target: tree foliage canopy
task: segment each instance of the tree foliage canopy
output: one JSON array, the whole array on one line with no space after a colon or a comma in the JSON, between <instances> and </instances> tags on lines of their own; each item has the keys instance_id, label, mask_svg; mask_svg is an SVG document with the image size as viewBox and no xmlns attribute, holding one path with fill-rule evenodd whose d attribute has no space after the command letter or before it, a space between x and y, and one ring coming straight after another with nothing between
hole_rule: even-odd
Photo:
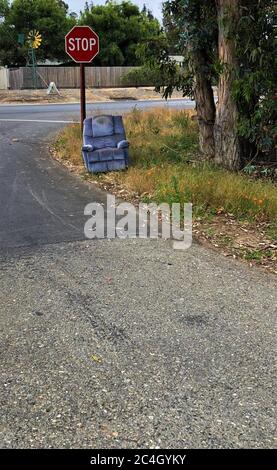
<instances>
[{"instance_id":1,"label":"tree foliage canopy","mask_svg":"<svg viewBox=\"0 0 277 470\"><path fill-rule=\"evenodd\" d=\"M141 11L138 6L130 1L125 0L118 2L111 0L107 1L105 5L99 6L86 3L84 11L80 12L80 16L74 13L69 13L68 5L63 0L14 0L10 2L6 0L0 0L0 45L0 65L25 65L27 56L27 46L18 44L18 33L27 35L29 31L34 29L39 30L42 35L42 44L36 53L38 59L42 61L47 59L65 62L71 61L64 51L64 37L74 24L85 24L90 26L98 33L101 43L101 52L94 61L94 65L109 66L132 65L141 65L144 61L144 52L151 41L160 41L164 38L159 21L153 17L151 11L144 7Z\"/></svg>"},{"instance_id":2,"label":"tree foliage canopy","mask_svg":"<svg viewBox=\"0 0 277 470\"><path fill-rule=\"evenodd\" d=\"M177 66L168 59L168 50L164 49L160 55L158 62L162 59L161 66L164 79L165 95L169 96L175 89L182 90L185 95L195 96L196 84L200 77L216 85L223 76L228 80L232 77L230 84L230 93L238 111L234 132L240 139L244 153L243 157L245 161L254 157L262 160L266 158L276 159L275 147L276 139L276 56L274 52L276 44L274 23L276 19L276 6L272 0L237 0L235 9L236 21L230 8L235 4L227 0L167 0L164 4L164 22L171 45L173 37L178 50L182 50L185 57L185 66L181 74L177 72ZM232 70L228 70L229 66L220 57L224 56L218 47L219 29L225 38L225 44L232 43L230 47L234 45ZM157 88L161 88L160 82ZM219 18L219 8L221 13Z\"/></svg>"},{"instance_id":3,"label":"tree foliage canopy","mask_svg":"<svg viewBox=\"0 0 277 470\"><path fill-rule=\"evenodd\" d=\"M189 95L194 97L193 79L196 62L194 58L196 54L201 53L205 56L205 61L196 65L202 69L199 70L202 74L209 77L212 81L216 82L216 62L217 40L216 0L207 0L204 3L199 0L171 0L164 2L163 6L164 26L168 41L167 47L162 50L158 61L161 61L161 68L164 73L166 80L163 85L166 98L170 96L174 90L183 91L184 95ZM172 60L169 59L169 53L177 52L184 56L184 69L182 75Z\"/></svg>"},{"instance_id":4,"label":"tree foliage canopy","mask_svg":"<svg viewBox=\"0 0 277 470\"><path fill-rule=\"evenodd\" d=\"M119 3L112 1L108 1L104 6L94 6L93 4L81 14L80 23L91 26L99 35L101 42L101 50L99 55L95 60L96 65L118 66L125 65L139 65L143 63L143 55L142 57L143 46L152 40L162 38L161 28L158 20L154 18L151 12L145 6L141 12L138 6L129 1L123 1Z\"/></svg>"},{"instance_id":5,"label":"tree foliage canopy","mask_svg":"<svg viewBox=\"0 0 277 470\"><path fill-rule=\"evenodd\" d=\"M68 14L68 8L67 4L59 0L15 0L10 4L5 0L1 0L0 5L0 15L2 14L3 21L0 25L0 62L4 65L25 65L28 48L26 44L19 44L18 39L18 34L24 34L26 39L28 32L35 29L39 30L42 35L42 45L37 51L37 58L41 60L65 60L64 43L64 36L75 23L74 18Z\"/></svg>"},{"instance_id":6,"label":"tree foliage canopy","mask_svg":"<svg viewBox=\"0 0 277 470\"><path fill-rule=\"evenodd\" d=\"M262 0L256 2L245 0L241 2L241 15L236 36L236 49L240 65L236 72L236 79L233 85L232 93L237 103L239 111L238 129L240 136L251 144L262 159L268 155L274 157L274 150L276 142L277 125L276 120L277 115L276 104L276 78L277 74L276 43L276 21L277 8L271 0Z\"/></svg>"}]
</instances>

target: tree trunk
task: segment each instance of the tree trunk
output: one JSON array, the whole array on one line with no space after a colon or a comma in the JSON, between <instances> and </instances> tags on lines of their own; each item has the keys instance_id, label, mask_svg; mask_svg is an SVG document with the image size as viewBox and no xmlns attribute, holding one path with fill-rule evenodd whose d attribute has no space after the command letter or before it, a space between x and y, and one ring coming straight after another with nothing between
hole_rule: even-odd
<instances>
[{"instance_id":1,"label":"tree trunk","mask_svg":"<svg viewBox=\"0 0 277 470\"><path fill-rule=\"evenodd\" d=\"M205 69L206 59L200 51L192 55L192 67L195 79L194 92L195 96L197 116L199 125L199 143L201 152L204 154L205 158L209 159L214 158L215 153L214 134L214 128L216 109L215 107L214 96L211 82L209 78L205 76Z\"/></svg>"},{"instance_id":2,"label":"tree trunk","mask_svg":"<svg viewBox=\"0 0 277 470\"><path fill-rule=\"evenodd\" d=\"M231 92L236 70L238 66L236 57L235 44L235 35L236 27L239 17L239 0L217 0L219 37L219 60L223 67L223 71L220 76L218 91L218 104L216 114L216 120L214 128L215 150L215 161L225 168L232 170L238 170L241 166L242 159L240 142L236 131L236 127L238 118L238 112L236 104L232 98Z\"/></svg>"}]
</instances>

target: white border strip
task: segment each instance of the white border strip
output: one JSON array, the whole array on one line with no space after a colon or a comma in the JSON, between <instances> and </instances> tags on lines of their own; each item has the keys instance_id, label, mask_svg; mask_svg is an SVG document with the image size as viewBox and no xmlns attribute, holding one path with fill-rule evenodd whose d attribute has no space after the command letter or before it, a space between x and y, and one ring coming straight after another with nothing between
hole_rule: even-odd
<instances>
[{"instance_id":1,"label":"white border strip","mask_svg":"<svg viewBox=\"0 0 277 470\"><path fill-rule=\"evenodd\" d=\"M45 123L78 123L78 121L72 121L74 120L69 121L61 120L40 120L22 119L0 119L1 122L20 122Z\"/></svg>"},{"instance_id":2,"label":"white border strip","mask_svg":"<svg viewBox=\"0 0 277 470\"><path fill-rule=\"evenodd\" d=\"M88 100L86 105L111 105L123 103L131 103L135 105L139 103L157 103L164 104L162 103L168 104L171 102L177 102L182 101L194 105L195 101L191 100L188 98L169 98L168 100L157 98L152 98L154 99L146 100L141 99L135 100L130 99L124 100L120 100L98 101L94 101ZM0 110L5 107L28 106L61 106L80 105L80 101L74 101L72 102L62 102L56 103L58 102L53 103L49 102L48 103L40 102L42 103L36 102L16 103L12 103L0 102Z\"/></svg>"}]
</instances>

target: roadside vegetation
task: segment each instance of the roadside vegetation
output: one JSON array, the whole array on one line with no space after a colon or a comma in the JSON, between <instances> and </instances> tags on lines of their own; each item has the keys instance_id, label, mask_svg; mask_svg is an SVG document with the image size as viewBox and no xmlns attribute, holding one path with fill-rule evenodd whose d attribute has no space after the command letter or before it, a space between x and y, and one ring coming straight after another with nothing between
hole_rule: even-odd
<instances>
[{"instance_id":1,"label":"roadside vegetation","mask_svg":"<svg viewBox=\"0 0 277 470\"><path fill-rule=\"evenodd\" d=\"M277 185L269 178L257 178L248 175L243 171L235 173L221 168L213 163L202 159L198 146L198 126L192 112L156 109L148 112L134 111L125 117L127 136L130 143L131 166L127 171L95 175L89 175L84 172L80 150L82 143L79 125L70 125L59 134L54 147L55 156L87 179L91 179L107 190L125 199L136 202L140 201L194 203L194 235L200 240L222 250L225 255L243 258L253 263L260 263L277 272L276 260L277 224Z\"/></svg>"}]
</instances>

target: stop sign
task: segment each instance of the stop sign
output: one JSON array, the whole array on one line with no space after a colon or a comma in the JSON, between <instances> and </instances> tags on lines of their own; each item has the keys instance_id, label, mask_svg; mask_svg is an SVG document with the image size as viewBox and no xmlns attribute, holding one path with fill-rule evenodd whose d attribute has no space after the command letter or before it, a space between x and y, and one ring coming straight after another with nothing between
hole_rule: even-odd
<instances>
[{"instance_id":1,"label":"stop sign","mask_svg":"<svg viewBox=\"0 0 277 470\"><path fill-rule=\"evenodd\" d=\"M88 63L92 61L95 56L99 53L99 38L97 34L88 26L74 26L67 34L65 37L65 48L66 52L75 62L82 63Z\"/></svg>"}]
</instances>

